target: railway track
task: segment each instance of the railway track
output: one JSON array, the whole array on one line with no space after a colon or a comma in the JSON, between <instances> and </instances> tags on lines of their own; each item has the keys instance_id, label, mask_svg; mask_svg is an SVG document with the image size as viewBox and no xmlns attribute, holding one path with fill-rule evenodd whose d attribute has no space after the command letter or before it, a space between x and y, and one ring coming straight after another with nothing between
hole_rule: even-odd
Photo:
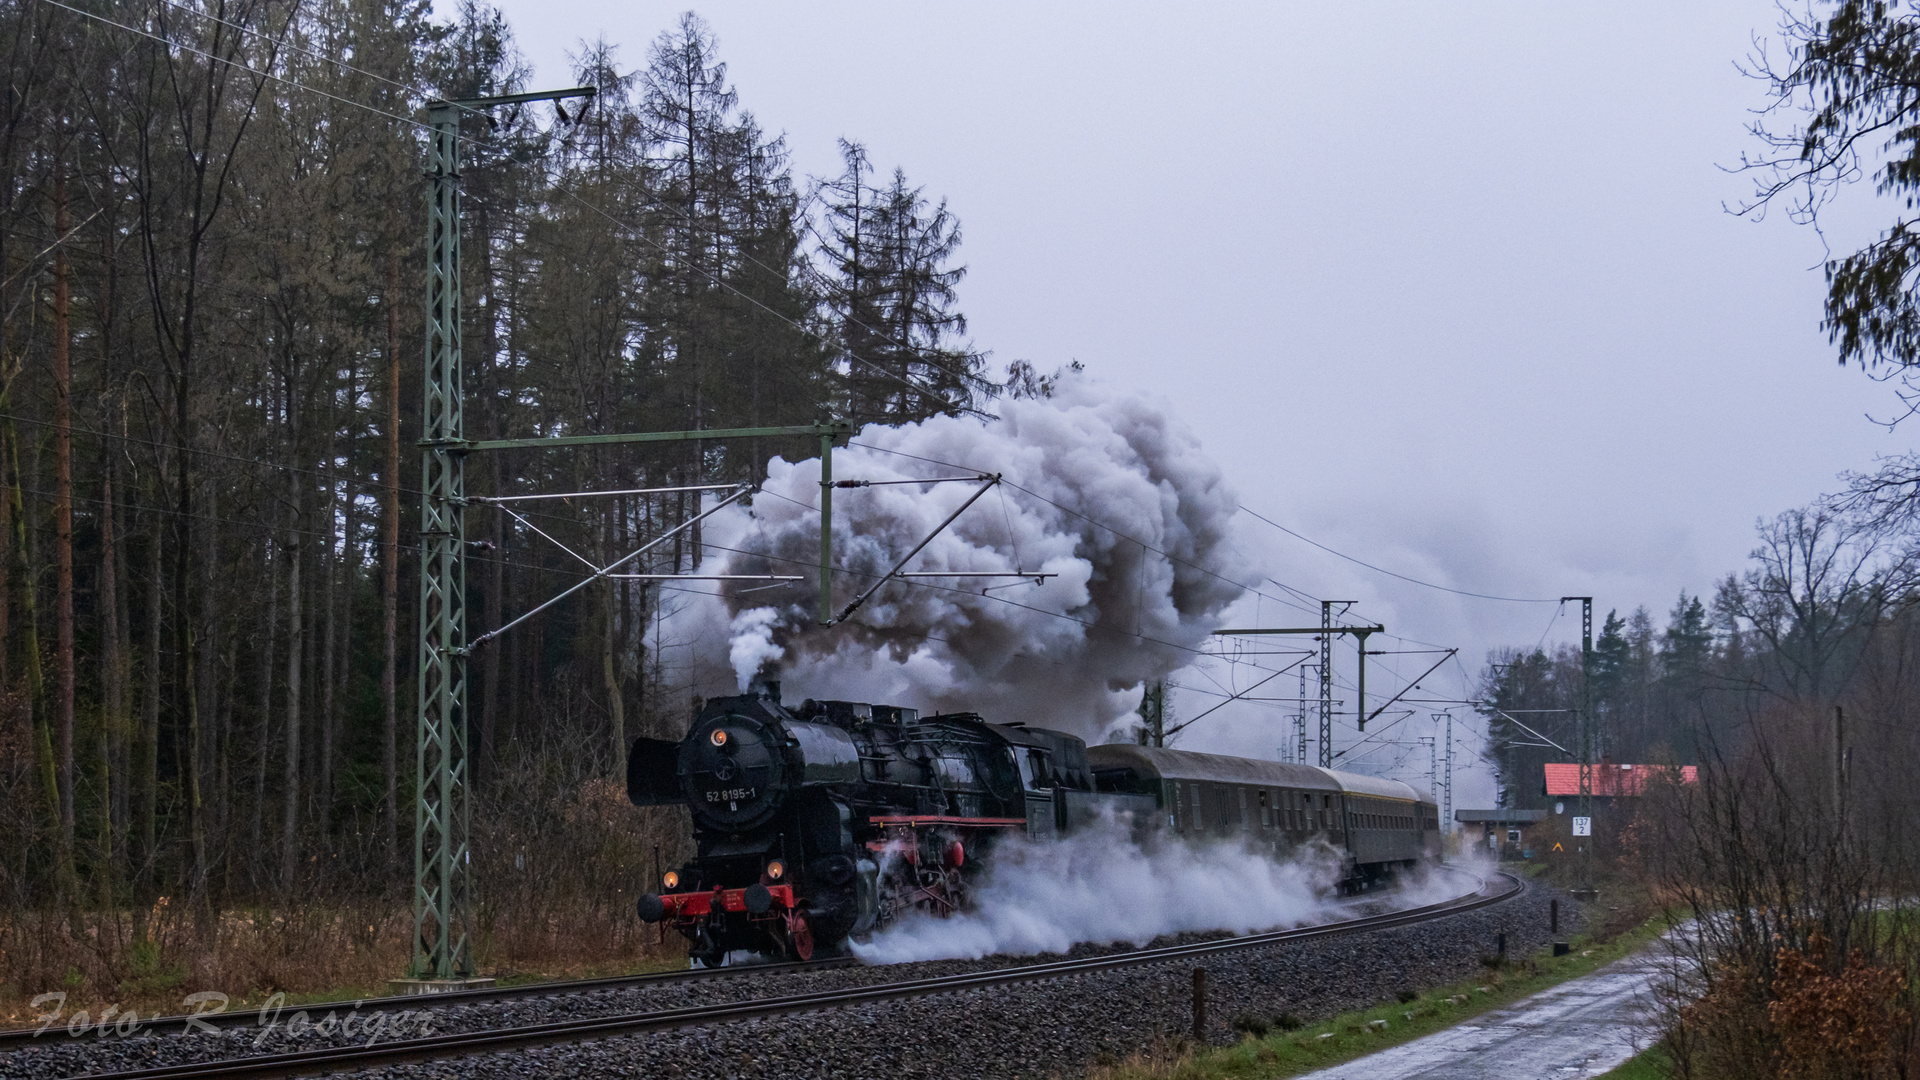
<instances>
[{"instance_id":1,"label":"railway track","mask_svg":"<svg viewBox=\"0 0 1920 1080\"><path fill-rule=\"evenodd\" d=\"M1516 897L1525 889L1519 878L1500 872L1473 894L1417 908L1310 927L1110 955L808 993L411 1039L367 1046L335 1047L109 1073L84 1074L92 1080L162 1080L179 1077L278 1077L386 1066L753 1019L1059 979L1122 968L1196 960L1227 953L1334 936L1383 930L1483 908ZM776 965L739 969L738 973L761 973ZM728 969L693 974L717 978ZM525 994L539 988L512 988Z\"/></svg>"},{"instance_id":2,"label":"railway track","mask_svg":"<svg viewBox=\"0 0 1920 1080\"><path fill-rule=\"evenodd\" d=\"M421 995L394 996L345 1001L332 1001L274 1008L274 1012L345 1010L362 1016L527 998L630 989L679 983L818 970L857 965L859 961L851 956L811 961L755 964L620 976L538 982L507 987L494 987ZM263 1024L267 1022L266 1005L259 1012L252 1009L159 1017L139 1022L138 1031L143 1034L179 1034ZM0 1053L31 1044L37 1039L47 1039L61 1029L57 1022L43 1035L38 1027L0 1029Z\"/></svg>"}]
</instances>

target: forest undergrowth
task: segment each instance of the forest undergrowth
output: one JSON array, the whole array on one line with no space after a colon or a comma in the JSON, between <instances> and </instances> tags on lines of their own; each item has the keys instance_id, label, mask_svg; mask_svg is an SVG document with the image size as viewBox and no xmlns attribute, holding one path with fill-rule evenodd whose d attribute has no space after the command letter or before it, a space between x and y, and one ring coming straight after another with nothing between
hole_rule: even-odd
<instances>
[{"instance_id":1,"label":"forest undergrowth","mask_svg":"<svg viewBox=\"0 0 1920 1080\"><path fill-rule=\"evenodd\" d=\"M83 1009L97 1019L108 1005L150 1016L191 1012L185 997L205 990L226 994L233 1008L283 992L291 1002L385 995L388 980L406 975L413 927L405 866L387 862L385 845L375 841L356 857L341 853L307 862L291 895L268 894L250 902L197 906L185 898L162 894L149 905L81 903L0 911L0 1024L24 1026L59 1008L68 1020ZM662 860L678 861L686 832L682 810L636 809L612 781L593 779L538 801L515 800L502 793L475 810L476 900L475 973L509 982L633 971L685 964L684 945L637 919L632 906L640 893L654 887L656 844Z\"/></svg>"}]
</instances>

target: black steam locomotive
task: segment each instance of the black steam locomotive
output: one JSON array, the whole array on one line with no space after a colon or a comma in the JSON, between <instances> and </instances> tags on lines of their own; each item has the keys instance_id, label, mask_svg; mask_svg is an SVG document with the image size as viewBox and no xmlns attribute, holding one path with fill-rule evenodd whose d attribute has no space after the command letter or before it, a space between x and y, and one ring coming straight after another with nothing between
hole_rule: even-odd
<instances>
[{"instance_id":1,"label":"black steam locomotive","mask_svg":"<svg viewBox=\"0 0 1920 1080\"><path fill-rule=\"evenodd\" d=\"M690 941L693 959L715 967L734 949L805 959L883 926L912 908L943 915L967 906L969 887L997 840L1014 833L1045 840L1086 827L1105 816L1130 821L1136 843L1166 835L1192 841L1236 838L1281 856L1303 845L1326 844L1344 855L1344 887L1364 888L1439 852L1439 816L1433 800L1398 782L1304 766L1129 745L1088 746L1074 735L1016 724L990 724L974 713L921 716L912 708L840 701L807 701L791 710L780 702L778 683L763 682L741 696L708 700L682 741L638 739L629 753L628 790L635 805L688 805L698 853L639 900L639 916L650 923L670 923Z\"/></svg>"}]
</instances>

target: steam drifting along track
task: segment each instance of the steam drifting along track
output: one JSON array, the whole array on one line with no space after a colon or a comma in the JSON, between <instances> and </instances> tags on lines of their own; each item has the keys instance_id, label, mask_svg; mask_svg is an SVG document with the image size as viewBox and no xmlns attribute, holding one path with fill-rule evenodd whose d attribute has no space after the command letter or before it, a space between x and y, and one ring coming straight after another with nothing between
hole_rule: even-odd
<instances>
[{"instance_id":1,"label":"steam drifting along track","mask_svg":"<svg viewBox=\"0 0 1920 1080\"><path fill-rule=\"evenodd\" d=\"M184 1076L239 1077L287 1076L417 1062L474 1054L589 1041L602 1038L831 1009L1065 978L1117 969L1200 959L1249 949L1396 928L1487 907L1517 896L1525 890L1518 878L1500 872L1501 884L1489 879L1476 893L1438 904L1318 926L1116 954L820 992L398 1041L382 1045L338 1047L104 1074L88 1074L102 1080L155 1080Z\"/></svg>"}]
</instances>

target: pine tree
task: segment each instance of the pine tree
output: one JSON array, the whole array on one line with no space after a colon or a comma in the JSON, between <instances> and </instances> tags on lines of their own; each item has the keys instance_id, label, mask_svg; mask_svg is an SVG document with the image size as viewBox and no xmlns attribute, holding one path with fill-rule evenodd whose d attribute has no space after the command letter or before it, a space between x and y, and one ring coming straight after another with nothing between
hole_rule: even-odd
<instances>
[{"instance_id":1,"label":"pine tree","mask_svg":"<svg viewBox=\"0 0 1920 1080\"><path fill-rule=\"evenodd\" d=\"M957 308L957 288L967 269L953 263L961 242L960 225L943 200L930 206L921 188L909 186L903 171L896 168L886 188L874 188L864 178L872 170L863 146L842 140L843 173L821 187L829 197L821 248L828 267L825 300L839 331L847 391L847 412L856 420L900 424L932 416L975 413L999 388L982 374L988 357L965 342L966 318Z\"/></svg>"},{"instance_id":2,"label":"pine tree","mask_svg":"<svg viewBox=\"0 0 1920 1080\"><path fill-rule=\"evenodd\" d=\"M1660 661L1664 671L1670 679L1696 679L1704 669L1712 648L1713 635L1705 606L1698 595L1689 597L1683 589L1670 614L1668 627L1660 637Z\"/></svg>"},{"instance_id":3,"label":"pine tree","mask_svg":"<svg viewBox=\"0 0 1920 1080\"><path fill-rule=\"evenodd\" d=\"M1629 658L1629 643L1624 633L1627 623L1611 609L1603 622L1602 631L1594 646L1590 675L1593 681L1593 695L1598 702L1610 701L1617 692Z\"/></svg>"}]
</instances>

